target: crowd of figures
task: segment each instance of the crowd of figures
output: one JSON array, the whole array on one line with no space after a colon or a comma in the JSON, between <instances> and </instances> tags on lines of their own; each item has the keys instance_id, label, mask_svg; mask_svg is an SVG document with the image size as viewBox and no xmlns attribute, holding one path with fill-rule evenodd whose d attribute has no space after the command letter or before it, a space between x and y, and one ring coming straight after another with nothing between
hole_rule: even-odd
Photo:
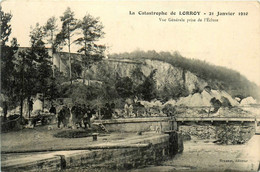
<instances>
[{"instance_id":1,"label":"crowd of figures","mask_svg":"<svg viewBox=\"0 0 260 172\"><path fill-rule=\"evenodd\" d=\"M144 115L148 116L152 116L150 115L146 108L134 104L130 104L126 103L123 109L116 109L116 107L115 103L107 103L102 107L98 107L94 108L89 105L76 103L74 105L70 107L66 105L60 105L58 109L60 110L56 112L56 108L52 105L49 111L52 114L56 114L57 118L57 124L59 128L60 128L62 124L65 128L66 127L68 126L71 121L73 125L80 127L89 128L91 128L91 119L105 119L103 120L120 118L135 117L143 117ZM154 113L159 114L159 110L158 112L154 112Z\"/></svg>"},{"instance_id":2,"label":"crowd of figures","mask_svg":"<svg viewBox=\"0 0 260 172\"><path fill-rule=\"evenodd\" d=\"M91 128L91 118L96 119L111 119L115 111L115 105L113 102L112 104L106 103L105 106L100 109L91 108L90 105L82 104L75 103L70 109L67 105L62 105L58 108L61 109L57 112L55 107L52 104L49 111L51 114L55 114L57 117L57 125L59 129L62 125L67 128L70 122L74 125L78 127Z\"/></svg>"},{"instance_id":3,"label":"crowd of figures","mask_svg":"<svg viewBox=\"0 0 260 172\"><path fill-rule=\"evenodd\" d=\"M152 107L146 106L139 102L138 101L130 103L126 101L124 105L120 107L116 107L116 105L114 102L106 103L102 106L79 103L76 102L74 103L71 101L58 100L54 102L50 102L51 106L43 111L41 107L43 106L40 102L39 104L40 109L32 108L37 102L35 100L34 104L29 102L29 115L28 122L26 128L32 128L36 126L39 122L44 125L51 123L57 123L57 128L66 127L72 127L91 128L92 126L91 121L98 120L105 120L123 118L147 117L156 116L172 116L175 111L175 108L167 105L162 108L156 106Z\"/></svg>"}]
</instances>

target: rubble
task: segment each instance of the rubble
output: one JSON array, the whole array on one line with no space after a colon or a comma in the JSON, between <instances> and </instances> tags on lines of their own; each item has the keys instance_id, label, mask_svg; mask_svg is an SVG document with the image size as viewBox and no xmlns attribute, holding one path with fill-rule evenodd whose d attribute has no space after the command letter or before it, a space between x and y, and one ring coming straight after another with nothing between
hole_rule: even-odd
<instances>
[{"instance_id":1,"label":"rubble","mask_svg":"<svg viewBox=\"0 0 260 172\"><path fill-rule=\"evenodd\" d=\"M257 103L255 99L252 97L248 97L243 99L242 99L240 103L241 106L245 105L256 104Z\"/></svg>"},{"instance_id":2,"label":"rubble","mask_svg":"<svg viewBox=\"0 0 260 172\"><path fill-rule=\"evenodd\" d=\"M182 135L186 135L184 136L186 137L190 136L195 137L199 139L215 139L216 137L216 126L208 125L193 125L191 126L180 126L179 129L182 133Z\"/></svg>"},{"instance_id":3,"label":"rubble","mask_svg":"<svg viewBox=\"0 0 260 172\"><path fill-rule=\"evenodd\" d=\"M225 125L212 126L214 125L200 125L184 126L180 126L179 129L181 131L182 135L186 137L187 138L191 137L195 137L199 139L215 139L214 143L223 144L243 144L247 142L254 134L254 128L253 126L233 125L227 124L223 124Z\"/></svg>"},{"instance_id":4,"label":"rubble","mask_svg":"<svg viewBox=\"0 0 260 172\"><path fill-rule=\"evenodd\" d=\"M214 98L218 99L222 104L226 98L230 103L232 106L236 106L240 104L227 93L228 92L217 90L213 90L207 91L205 90L200 93L196 93L192 95L190 94L189 96L185 97L181 97L176 103L176 105L181 106L196 107L200 106L201 107L212 106L210 102L211 99Z\"/></svg>"},{"instance_id":5,"label":"rubble","mask_svg":"<svg viewBox=\"0 0 260 172\"><path fill-rule=\"evenodd\" d=\"M247 142L254 134L254 127L250 126L229 125L228 125L223 125L219 126L216 134L217 138L218 139L214 142L216 143L225 144L243 144Z\"/></svg>"}]
</instances>

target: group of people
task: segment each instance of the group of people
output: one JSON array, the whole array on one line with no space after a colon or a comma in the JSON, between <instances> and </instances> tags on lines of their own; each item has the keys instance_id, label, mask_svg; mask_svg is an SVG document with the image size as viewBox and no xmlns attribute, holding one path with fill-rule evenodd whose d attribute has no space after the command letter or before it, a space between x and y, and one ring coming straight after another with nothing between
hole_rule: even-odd
<instances>
[{"instance_id":1,"label":"group of people","mask_svg":"<svg viewBox=\"0 0 260 172\"><path fill-rule=\"evenodd\" d=\"M91 122L90 120L95 113L96 115L96 111L94 109L90 108L90 105L81 104L77 104L73 106L71 110L72 116L72 120L75 124L80 126L81 128L82 126L82 121L83 123L85 128L91 128Z\"/></svg>"},{"instance_id":2,"label":"group of people","mask_svg":"<svg viewBox=\"0 0 260 172\"><path fill-rule=\"evenodd\" d=\"M70 113L70 109L66 106L68 105L63 105L61 109L58 113L57 117L58 123L58 128L60 128L60 126L62 123L64 127L67 127L69 123ZM53 110L54 112L54 109Z\"/></svg>"},{"instance_id":3,"label":"group of people","mask_svg":"<svg viewBox=\"0 0 260 172\"><path fill-rule=\"evenodd\" d=\"M126 116L128 117L133 115L133 105L131 104L126 103L124 107L124 111Z\"/></svg>"},{"instance_id":4,"label":"group of people","mask_svg":"<svg viewBox=\"0 0 260 172\"><path fill-rule=\"evenodd\" d=\"M72 118L71 119L74 124L80 127L82 127L82 123L83 123L85 128L91 128L91 122L90 120L92 117L96 112L94 109L90 108L90 106L89 105L81 104L76 103L71 109L66 105L62 105L62 107L58 113L57 112L58 128L62 127L61 126L62 123L64 127L67 127L70 121L70 117L72 116ZM50 113L55 114L56 114L56 108L52 105L49 111Z\"/></svg>"},{"instance_id":5,"label":"group of people","mask_svg":"<svg viewBox=\"0 0 260 172\"><path fill-rule=\"evenodd\" d=\"M104 119L111 119L114 113L115 108L115 104L113 103L110 104L108 103L107 102L103 108L101 108L101 118Z\"/></svg>"},{"instance_id":6,"label":"group of people","mask_svg":"<svg viewBox=\"0 0 260 172\"><path fill-rule=\"evenodd\" d=\"M71 110L67 105L62 105L62 108L58 111L60 112L56 112L56 108L52 105L49 111L50 113L55 114L57 113L58 127L59 128L60 128L62 123L64 127L67 127L69 123L71 117L71 122L75 125L79 127L91 128L92 127L91 122L91 118L97 113L95 112L99 112L96 118L103 119L111 119L117 116L120 117L120 115L116 113L115 107L115 103L106 103L101 109L100 107L100 111L96 110L88 105L76 103L72 106ZM127 116L131 116L133 113L133 106L130 104L125 104L124 109L124 114Z\"/></svg>"}]
</instances>

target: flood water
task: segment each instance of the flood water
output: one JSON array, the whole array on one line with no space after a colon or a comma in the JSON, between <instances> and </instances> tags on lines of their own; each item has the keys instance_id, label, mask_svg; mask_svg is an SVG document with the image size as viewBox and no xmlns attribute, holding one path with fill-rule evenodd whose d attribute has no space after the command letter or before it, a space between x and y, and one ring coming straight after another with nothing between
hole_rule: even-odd
<instances>
[{"instance_id":1,"label":"flood water","mask_svg":"<svg viewBox=\"0 0 260 172\"><path fill-rule=\"evenodd\" d=\"M193 138L190 140L184 142L184 149L183 153L178 154L173 158L169 160L164 162L158 166L152 166L141 169L134 170L135 172L140 171L144 172L157 171L219 171L217 172L226 171L242 171L240 172L252 171L256 172L259 170L260 154L260 135L254 135L247 143L240 145L220 145L213 143L213 140L205 139L204 140Z\"/></svg>"}]
</instances>

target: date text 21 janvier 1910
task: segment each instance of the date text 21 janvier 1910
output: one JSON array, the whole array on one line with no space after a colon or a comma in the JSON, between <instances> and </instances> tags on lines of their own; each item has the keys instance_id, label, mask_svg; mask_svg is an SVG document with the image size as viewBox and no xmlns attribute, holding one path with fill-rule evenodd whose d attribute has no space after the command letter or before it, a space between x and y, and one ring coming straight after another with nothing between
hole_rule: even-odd
<instances>
[{"instance_id":1,"label":"date text 21 janvier 1910","mask_svg":"<svg viewBox=\"0 0 260 172\"><path fill-rule=\"evenodd\" d=\"M139 11L137 12L133 11L129 11L129 15L140 15L144 16L148 15L165 16L170 15L175 16L173 15L186 16L199 16L203 15L216 16L233 16L237 15L241 16L245 16L249 15L248 12L224 12L220 11L214 12L210 12L192 11L177 11L179 12L173 11L169 12L161 11L160 12L154 11Z\"/></svg>"}]
</instances>

